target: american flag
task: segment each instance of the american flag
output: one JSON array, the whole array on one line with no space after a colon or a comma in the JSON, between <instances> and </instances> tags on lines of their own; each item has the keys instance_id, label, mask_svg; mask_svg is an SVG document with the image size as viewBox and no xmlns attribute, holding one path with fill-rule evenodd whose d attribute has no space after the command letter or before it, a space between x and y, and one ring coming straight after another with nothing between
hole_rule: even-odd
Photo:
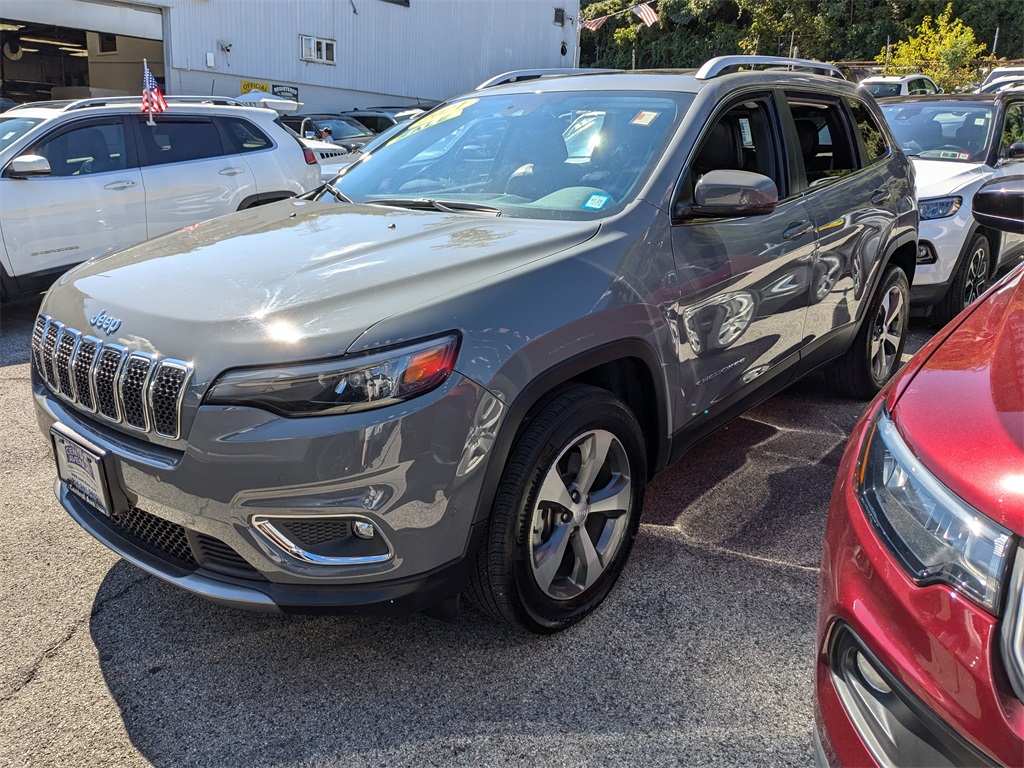
<instances>
[{"instance_id":1,"label":"american flag","mask_svg":"<svg viewBox=\"0 0 1024 768\"><path fill-rule=\"evenodd\" d=\"M147 63L144 59L144 69L142 95L142 111L152 113L166 111L167 105L158 85L149 68Z\"/></svg>"},{"instance_id":2,"label":"american flag","mask_svg":"<svg viewBox=\"0 0 1024 768\"><path fill-rule=\"evenodd\" d=\"M656 23L658 20L658 15L647 2L629 8L633 12L649 27Z\"/></svg>"},{"instance_id":3,"label":"american flag","mask_svg":"<svg viewBox=\"0 0 1024 768\"><path fill-rule=\"evenodd\" d=\"M604 16L591 20L583 20L583 26L588 29L596 32L604 23L607 20L608 16Z\"/></svg>"}]
</instances>

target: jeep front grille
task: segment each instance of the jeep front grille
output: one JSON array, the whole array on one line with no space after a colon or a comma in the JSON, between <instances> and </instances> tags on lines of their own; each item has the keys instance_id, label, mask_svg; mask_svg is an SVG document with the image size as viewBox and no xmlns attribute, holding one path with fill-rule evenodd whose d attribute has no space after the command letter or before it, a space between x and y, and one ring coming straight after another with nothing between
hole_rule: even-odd
<instances>
[{"instance_id":1,"label":"jeep front grille","mask_svg":"<svg viewBox=\"0 0 1024 768\"><path fill-rule=\"evenodd\" d=\"M46 315L39 315L32 333L32 359L41 378L56 395L104 418L142 432L154 432L162 437L177 439L181 431L181 411L185 390L193 368L188 362L167 359L104 342L68 327Z\"/></svg>"}]
</instances>

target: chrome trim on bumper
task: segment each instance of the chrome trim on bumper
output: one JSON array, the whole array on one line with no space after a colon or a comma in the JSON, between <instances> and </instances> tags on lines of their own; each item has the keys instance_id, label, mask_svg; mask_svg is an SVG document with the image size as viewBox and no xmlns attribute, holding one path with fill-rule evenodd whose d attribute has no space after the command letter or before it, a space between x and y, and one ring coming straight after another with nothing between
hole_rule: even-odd
<instances>
[{"instance_id":1,"label":"chrome trim on bumper","mask_svg":"<svg viewBox=\"0 0 1024 768\"><path fill-rule=\"evenodd\" d=\"M364 565L386 562L394 558L394 548L379 526L365 516L347 514L311 515L303 515L296 519L308 519L312 518L338 520L364 521L373 524L376 532L387 547L387 554L353 557L333 557L318 555L305 550L290 540L287 536L271 523L271 519L265 515L256 515L251 518L251 525L270 542L295 559L308 564L324 566Z\"/></svg>"}]
</instances>

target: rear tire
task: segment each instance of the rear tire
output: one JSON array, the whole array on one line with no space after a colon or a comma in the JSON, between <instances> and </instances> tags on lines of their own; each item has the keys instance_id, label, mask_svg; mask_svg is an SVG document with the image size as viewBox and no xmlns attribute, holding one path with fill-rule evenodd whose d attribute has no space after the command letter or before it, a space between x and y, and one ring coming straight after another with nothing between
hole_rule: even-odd
<instances>
[{"instance_id":1,"label":"rear tire","mask_svg":"<svg viewBox=\"0 0 1024 768\"><path fill-rule=\"evenodd\" d=\"M825 371L828 384L838 394L854 398L868 400L876 394L899 368L904 347L909 320L909 286L906 275L900 266L892 264L886 267L881 281L868 306L867 312L853 344L842 357Z\"/></svg>"},{"instance_id":2,"label":"rear tire","mask_svg":"<svg viewBox=\"0 0 1024 768\"><path fill-rule=\"evenodd\" d=\"M987 287L991 263L990 247L987 238L981 234L975 234L965 255L958 266L948 290L941 300L933 307L930 320L934 327L942 328L981 295Z\"/></svg>"},{"instance_id":3,"label":"rear tire","mask_svg":"<svg viewBox=\"0 0 1024 768\"><path fill-rule=\"evenodd\" d=\"M634 415L624 403L605 390L590 386L573 386L556 392L531 418L514 445L499 486L485 541L478 552L476 570L466 597L483 612L519 628L541 635L569 628L595 610L610 592L628 557L638 529L647 471L643 436Z\"/></svg>"}]
</instances>

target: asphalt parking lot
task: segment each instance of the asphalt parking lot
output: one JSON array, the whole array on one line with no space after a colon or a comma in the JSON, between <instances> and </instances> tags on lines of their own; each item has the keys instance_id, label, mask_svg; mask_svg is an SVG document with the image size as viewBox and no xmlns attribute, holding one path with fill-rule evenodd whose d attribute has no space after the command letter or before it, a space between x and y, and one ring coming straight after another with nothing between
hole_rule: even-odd
<instances>
[{"instance_id":1,"label":"asphalt parking lot","mask_svg":"<svg viewBox=\"0 0 1024 768\"><path fill-rule=\"evenodd\" d=\"M283 617L244 613L208 603L141 573L95 542L64 513L54 498L52 455L34 420L29 389L28 343L38 301L5 308L0 329L0 532L4 651L0 656L0 765L272 766L369 765L811 765L812 671L817 570L829 493L845 440L864 404L832 397L820 376L810 377L701 443L649 489L644 522L633 555L615 591L599 612L572 630L550 638L525 637L466 610L455 620ZM919 349L931 331L915 321L907 351Z\"/></svg>"}]
</instances>

